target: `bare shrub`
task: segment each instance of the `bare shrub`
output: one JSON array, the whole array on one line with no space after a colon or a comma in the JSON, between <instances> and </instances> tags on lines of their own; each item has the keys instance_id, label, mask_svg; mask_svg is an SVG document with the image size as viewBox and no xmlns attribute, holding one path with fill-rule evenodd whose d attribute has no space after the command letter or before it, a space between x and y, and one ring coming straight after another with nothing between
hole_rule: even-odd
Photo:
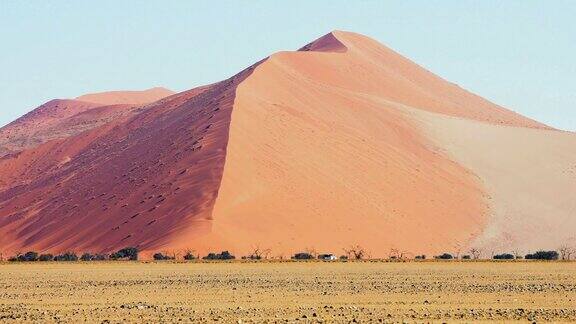
<instances>
[{"instance_id":1,"label":"bare shrub","mask_svg":"<svg viewBox=\"0 0 576 324\"><path fill-rule=\"evenodd\" d=\"M344 249L344 251L348 257L350 259L354 259L358 260L362 259L366 257L367 253L365 249L359 245L355 245L357 246L352 246L347 249Z\"/></svg>"}]
</instances>

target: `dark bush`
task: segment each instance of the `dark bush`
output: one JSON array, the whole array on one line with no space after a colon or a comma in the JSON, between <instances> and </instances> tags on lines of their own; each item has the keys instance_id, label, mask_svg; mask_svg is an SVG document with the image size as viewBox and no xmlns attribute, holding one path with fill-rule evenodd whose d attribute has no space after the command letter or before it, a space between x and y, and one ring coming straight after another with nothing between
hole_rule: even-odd
<instances>
[{"instance_id":1,"label":"dark bush","mask_svg":"<svg viewBox=\"0 0 576 324\"><path fill-rule=\"evenodd\" d=\"M155 253L153 256L154 260L173 260L176 259L172 256L167 255L160 253Z\"/></svg>"},{"instance_id":2,"label":"dark bush","mask_svg":"<svg viewBox=\"0 0 576 324\"><path fill-rule=\"evenodd\" d=\"M209 260L228 260L235 259L235 256L230 254L228 251L223 251L219 254L214 253L210 253L202 259Z\"/></svg>"},{"instance_id":3,"label":"dark bush","mask_svg":"<svg viewBox=\"0 0 576 324\"><path fill-rule=\"evenodd\" d=\"M188 252L183 256L184 260L192 260L196 259L196 255L195 257L191 252Z\"/></svg>"},{"instance_id":4,"label":"dark bush","mask_svg":"<svg viewBox=\"0 0 576 324\"><path fill-rule=\"evenodd\" d=\"M545 260L557 260L559 256L558 252L556 251L537 251L536 253L530 254L525 255L525 259Z\"/></svg>"},{"instance_id":5,"label":"dark bush","mask_svg":"<svg viewBox=\"0 0 576 324\"><path fill-rule=\"evenodd\" d=\"M107 255L105 254L98 254L84 253L80 258L80 260L85 261L102 261L107 259Z\"/></svg>"},{"instance_id":6,"label":"dark bush","mask_svg":"<svg viewBox=\"0 0 576 324\"><path fill-rule=\"evenodd\" d=\"M451 254L447 253L443 253L443 254L436 256L435 255L435 259L442 259L446 260L453 259L453 256Z\"/></svg>"},{"instance_id":7,"label":"dark bush","mask_svg":"<svg viewBox=\"0 0 576 324\"><path fill-rule=\"evenodd\" d=\"M23 262L34 261L38 261L38 253L33 251L29 251L24 254L19 253L16 255L9 258L8 261L14 262L17 261Z\"/></svg>"},{"instance_id":8,"label":"dark bush","mask_svg":"<svg viewBox=\"0 0 576 324\"><path fill-rule=\"evenodd\" d=\"M494 255L493 258L493 259L500 260L510 260L515 258L514 255L507 253L505 253L503 254Z\"/></svg>"},{"instance_id":9,"label":"dark bush","mask_svg":"<svg viewBox=\"0 0 576 324\"><path fill-rule=\"evenodd\" d=\"M80 260L85 261L92 261L94 257L92 254L88 253L84 253L80 258Z\"/></svg>"},{"instance_id":10,"label":"dark bush","mask_svg":"<svg viewBox=\"0 0 576 324\"><path fill-rule=\"evenodd\" d=\"M297 253L293 255L292 259L299 260L305 260L312 259L314 258L312 254L305 252L300 252L302 253Z\"/></svg>"},{"instance_id":11,"label":"dark bush","mask_svg":"<svg viewBox=\"0 0 576 324\"><path fill-rule=\"evenodd\" d=\"M38 259L38 253L33 251L28 251L30 252L26 252L23 256L23 261L37 261Z\"/></svg>"},{"instance_id":12,"label":"dark bush","mask_svg":"<svg viewBox=\"0 0 576 324\"><path fill-rule=\"evenodd\" d=\"M421 260L426 259L426 255L417 255L416 257L415 255L415 259L417 259Z\"/></svg>"},{"instance_id":13,"label":"dark bush","mask_svg":"<svg viewBox=\"0 0 576 324\"><path fill-rule=\"evenodd\" d=\"M218 259L218 254L214 253L210 253L206 256L202 258L205 260L214 260Z\"/></svg>"},{"instance_id":14,"label":"dark bush","mask_svg":"<svg viewBox=\"0 0 576 324\"><path fill-rule=\"evenodd\" d=\"M78 256L73 252L65 252L65 253L57 255L54 257L54 261L78 261Z\"/></svg>"},{"instance_id":15,"label":"dark bush","mask_svg":"<svg viewBox=\"0 0 576 324\"><path fill-rule=\"evenodd\" d=\"M462 259L466 260L470 260L471 258L471 256L469 255L464 255L463 254Z\"/></svg>"},{"instance_id":16,"label":"dark bush","mask_svg":"<svg viewBox=\"0 0 576 324\"><path fill-rule=\"evenodd\" d=\"M38 258L39 261L52 261L54 260L54 256L51 254L41 254Z\"/></svg>"},{"instance_id":17,"label":"dark bush","mask_svg":"<svg viewBox=\"0 0 576 324\"><path fill-rule=\"evenodd\" d=\"M348 260L348 256L346 255L342 255L338 258L343 261Z\"/></svg>"},{"instance_id":18,"label":"dark bush","mask_svg":"<svg viewBox=\"0 0 576 324\"><path fill-rule=\"evenodd\" d=\"M120 250L114 253L110 254L110 259L117 260L123 259L132 260L138 260L138 249L133 247L128 247Z\"/></svg>"}]
</instances>

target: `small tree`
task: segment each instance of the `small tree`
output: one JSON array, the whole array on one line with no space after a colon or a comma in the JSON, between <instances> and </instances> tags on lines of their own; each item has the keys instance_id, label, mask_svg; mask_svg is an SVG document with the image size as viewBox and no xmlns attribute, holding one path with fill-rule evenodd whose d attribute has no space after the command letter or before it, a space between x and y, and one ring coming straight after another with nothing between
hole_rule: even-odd
<instances>
[{"instance_id":1,"label":"small tree","mask_svg":"<svg viewBox=\"0 0 576 324\"><path fill-rule=\"evenodd\" d=\"M314 257L311 253L305 252L301 252L293 255L292 259L299 260L307 260L314 259Z\"/></svg>"},{"instance_id":2,"label":"small tree","mask_svg":"<svg viewBox=\"0 0 576 324\"><path fill-rule=\"evenodd\" d=\"M357 246L352 246L349 248L344 250L349 259L354 259L358 260L362 259L366 256L366 252L364 248L363 248L359 245L355 245Z\"/></svg>"},{"instance_id":3,"label":"small tree","mask_svg":"<svg viewBox=\"0 0 576 324\"><path fill-rule=\"evenodd\" d=\"M500 260L513 260L515 258L514 255L507 253L503 253L505 254L498 254L493 256L493 259Z\"/></svg>"},{"instance_id":4,"label":"small tree","mask_svg":"<svg viewBox=\"0 0 576 324\"><path fill-rule=\"evenodd\" d=\"M83 253L80 258L81 261L92 261L94 257L91 253Z\"/></svg>"},{"instance_id":5,"label":"small tree","mask_svg":"<svg viewBox=\"0 0 576 324\"><path fill-rule=\"evenodd\" d=\"M92 257L92 261L103 261L107 259L109 255L100 253L98 254L94 254Z\"/></svg>"},{"instance_id":6,"label":"small tree","mask_svg":"<svg viewBox=\"0 0 576 324\"><path fill-rule=\"evenodd\" d=\"M557 260L559 256L558 252L556 251L538 251L532 254L528 254L524 257L527 259L544 260Z\"/></svg>"},{"instance_id":7,"label":"small tree","mask_svg":"<svg viewBox=\"0 0 576 324\"><path fill-rule=\"evenodd\" d=\"M470 254L474 260L476 260L480 258L481 254L481 250L477 248L471 248L469 251Z\"/></svg>"},{"instance_id":8,"label":"small tree","mask_svg":"<svg viewBox=\"0 0 576 324\"><path fill-rule=\"evenodd\" d=\"M263 259L267 259L270 253L271 253L271 249L262 249L258 246L254 247L253 246L252 250L246 258L246 259L259 260Z\"/></svg>"},{"instance_id":9,"label":"small tree","mask_svg":"<svg viewBox=\"0 0 576 324\"><path fill-rule=\"evenodd\" d=\"M138 249L134 247L128 247L120 250L110 255L110 259L116 260L123 259L134 260L138 260Z\"/></svg>"},{"instance_id":10,"label":"small tree","mask_svg":"<svg viewBox=\"0 0 576 324\"><path fill-rule=\"evenodd\" d=\"M20 256L21 258L20 262L21 261L37 261L38 259L38 253L33 251L30 251Z\"/></svg>"},{"instance_id":11,"label":"small tree","mask_svg":"<svg viewBox=\"0 0 576 324\"><path fill-rule=\"evenodd\" d=\"M76 254L76 253L69 251L55 256L54 259L54 261L78 261L78 257Z\"/></svg>"},{"instance_id":12,"label":"small tree","mask_svg":"<svg viewBox=\"0 0 576 324\"><path fill-rule=\"evenodd\" d=\"M229 253L229 251L222 251L222 252L218 254L216 253L210 253L202 259L209 260L230 260L235 259L235 256Z\"/></svg>"},{"instance_id":13,"label":"small tree","mask_svg":"<svg viewBox=\"0 0 576 324\"><path fill-rule=\"evenodd\" d=\"M154 260L174 260L175 258L174 256L170 256L167 254L159 253L155 253L153 256Z\"/></svg>"},{"instance_id":14,"label":"small tree","mask_svg":"<svg viewBox=\"0 0 576 324\"><path fill-rule=\"evenodd\" d=\"M447 253L443 253L443 254L436 256L435 255L435 259L438 259L449 260L454 258L451 254Z\"/></svg>"},{"instance_id":15,"label":"small tree","mask_svg":"<svg viewBox=\"0 0 576 324\"><path fill-rule=\"evenodd\" d=\"M562 245L558 250L560 257L561 260L570 260L572 256L572 255L576 254L576 249L572 247L566 246L568 245Z\"/></svg>"},{"instance_id":16,"label":"small tree","mask_svg":"<svg viewBox=\"0 0 576 324\"><path fill-rule=\"evenodd\" d=\"M185 251L183 258L185 260L192 260L196 259L196 257L193 252L195 251L189 249Z\"/></svg>"},{"instance_id":17,"label":"small tree","mask_svg":"<svg viewBox=\"0 0 576 324\"><path fill-rule=\"evenodd\" d=\"M228 252L230 251L222 251L219 256L221 260L228 260L235 259L235 256L230 253Z\"/></svg>"},{"instance_id":18,"label":"small tree","mask_svg":"<svg viewBox=\"0 0 576 324\"><path fill-rule=\"evenodd\" d=\"M33 261L37 261L38 259L38 253L31 251L30 251L23 254L21 253L17 253L16 255L9 258L8 261L12 261L13 262L17 261L24 262Z\"/></svg>"},{"instance_id":19,"label":"small tree","mask_svg":"<svg viewBox=\"0 0 576 324\"><path fill-rule=\"evenodd\" d=\"M316 258L318 254L316 250L313 248L307 248L306 247L305 252L309 254L314 258Z\"/></svg>"},{"instance_id":20,"label":"small tree","mask_svg":"<svg viewBox=\"0 0 576 324\"><path fill-rule=\"evenodd\" d=\"M44 262L48 261L52 261L54 260L54 256L51 254L41 254L38 258L39 261L43 261Z\"/></svg>"}]
</instances>

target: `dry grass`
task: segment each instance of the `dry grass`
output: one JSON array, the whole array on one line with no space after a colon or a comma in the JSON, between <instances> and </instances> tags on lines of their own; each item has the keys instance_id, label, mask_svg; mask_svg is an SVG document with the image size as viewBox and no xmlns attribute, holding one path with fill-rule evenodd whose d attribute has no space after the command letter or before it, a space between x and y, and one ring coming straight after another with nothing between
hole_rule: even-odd
<instances>
[{"instance_id":1,"label":"dry grass","mask_svg":"<svg viewBox=\"0 0 576 324\"><path fill-rule=\"evenodd\" d=\"M15 319L20 321L111 322L126 321L143 322L179 321L268 322L304 321L309 322L341 322L379 320L386 322L409 321L470 321L475 320L498 321L520 320L541 321L576 321L576 262L418 262L396 263L372 262L262 262L200 263L78 262L73 263L26 263L0 264L0 321Z\"/></svg>"}]
</instances>

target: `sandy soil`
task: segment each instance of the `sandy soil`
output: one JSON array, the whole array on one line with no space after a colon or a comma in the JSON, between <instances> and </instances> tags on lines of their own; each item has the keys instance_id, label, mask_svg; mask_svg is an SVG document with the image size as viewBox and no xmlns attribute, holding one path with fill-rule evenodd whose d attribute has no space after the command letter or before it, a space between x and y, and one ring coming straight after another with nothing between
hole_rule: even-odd
<instances>
[{"instance_id":1,"label":"sandy soil","mask_svg":"<svg viewBox=\"0 0 576 324\"><path fill-rule=\"evenodd\" d=\"M0 321L88 322L170 322L185 321L240 323L253 322L402 322L539 321L567 322L576 320L576 263L509 262L497 263L493 262L325 263L320 262L298 263L190 263L186 264L121 262L117 263L100 263L0 264Z\"/></svg>"}]
</instances>

